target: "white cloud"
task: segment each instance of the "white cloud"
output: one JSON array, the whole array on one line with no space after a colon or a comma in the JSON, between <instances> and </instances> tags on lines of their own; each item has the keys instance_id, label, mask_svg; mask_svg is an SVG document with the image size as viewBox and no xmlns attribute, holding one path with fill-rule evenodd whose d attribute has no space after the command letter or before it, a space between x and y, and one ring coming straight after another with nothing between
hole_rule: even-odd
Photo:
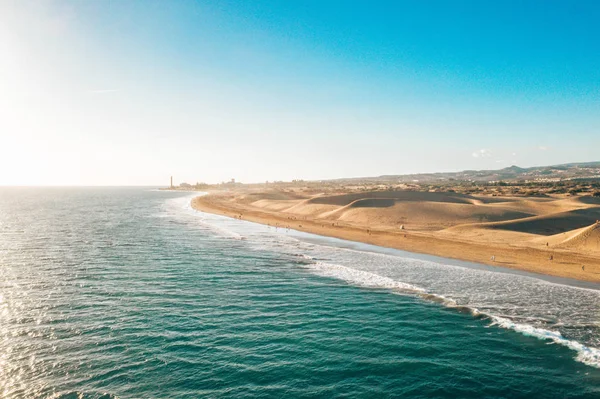
<instances>
[{"instance_id":1,"label":"white cloud","mask_svg":"<svg viewBox=\"0 0 600 399\"><path fill-rule=\"evenodd\" d=\"M487 158L492 156L490 150L486 149L481 149L472 153L472 156L476 158Z\"/></svg>"},{"instance_id":2,"label":"white cloud","mask_svg":"<svg viewBox=\"0 0 600 399\"><path fill-rule=\"evenodd\" d=\"M537 148L541 151L545 151L548 150L548 147L546 146L540 146Z\"/></svg>"}]
</instances>

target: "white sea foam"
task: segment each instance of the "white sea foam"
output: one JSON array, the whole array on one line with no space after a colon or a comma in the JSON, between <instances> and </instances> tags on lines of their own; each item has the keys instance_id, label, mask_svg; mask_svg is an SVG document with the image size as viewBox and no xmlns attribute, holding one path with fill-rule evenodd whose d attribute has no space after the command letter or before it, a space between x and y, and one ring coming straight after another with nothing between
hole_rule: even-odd
<instances>
[{"instance_id":1,"label":"white sea foam","mask_svg":"<svg viewBox=\"0 0 600 399\"><path fill-rule=\"evenodd\" d=\"M397 281L387 277L380 276L376 274L364 271L354 269L341 265L322 262L317 262L307 265L307 267L322 276L340 279L350 283L356 284L362 287L387 289L414 292L414 293L425 291L413 285Z\"/></svg>"},{"instance_id":2,"label":"white sea foam","mask_svg":"<svg viewBox=\"0 0 600 399\"><path fill-rule=\"evenodd\" d=\"M491 315L490 317L493 321L491 325L497 325L502 328L511 329L524 335L533 337L544 340L550 340L557 344L565 346L577 352L576 360L593 367L600 368L600 349L586 346L576 341L567 339L565 338L558 332L535 327L527 324L516 323L506 318Z\"/></svg>"},{"instance_id":3,"label":"white sea foam","mask_svg":"<svg viewBox=\"0 0 600 399\"><path fill-rule=\"evenodd\" d=\"M513 330L522 334L544 340L550 340L557 344L565 346L577 352L576 360L590 366L600 368L600 349L586 346L576 341L564 338L559 332L536 327L528 324L514 322L507 318L484 313L473 307L460 305L454 300L441 295L428 293L421 288L372 273L354 269L341 265L322 262L315 262L306 266L321 276L336 278L363 287L396 290L417 294L424 299L440 303L450 308L463 309L475 316L482 316L489 317L492 321L491 326L496 325L503 328ZM310 255L305 258L311 259Z\"/></svg>"}]
</instances>

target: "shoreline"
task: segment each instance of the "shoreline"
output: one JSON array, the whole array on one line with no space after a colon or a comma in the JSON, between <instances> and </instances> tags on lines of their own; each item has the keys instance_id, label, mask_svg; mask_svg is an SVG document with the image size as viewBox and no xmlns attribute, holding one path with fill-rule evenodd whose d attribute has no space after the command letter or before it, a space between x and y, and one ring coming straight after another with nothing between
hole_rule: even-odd
<instances>
[{"instance_id":1,"label":"shoreline","mask_svg":"<svg viewBox=\"0 0 600 399\"><path fill-rule=\"evenodd\" d=\"M410 252L482 264L495 267L512 269L594 283L600 283L600 259L574 252L552 252L554 258L551 262L548 258L549 252L535 248L494 245L438 236L432 233L406 231L400 232L373 230L362 227L319 220L291 218L285 214L221 200L217 195L195 196L191 201L192 208L200 211L282 228L286 228L308 233ZM580 269L585 264L585 270ZM495 260L490 259L494 256Z\"/></svg>"},{"instance_id":2,"label":"shoreline","mask_svg":"<svg viewBox=\"0 0 600 399\"><path fill-rule=\"evenodd\" d=\"M306 242L316 244L329 246L356 251L387 255L420 260L464 268L502 273L527 277L545 281L549 283L590 290L600 291L600 283L552 275L533 272L522 269L512 268L508 268L497 265L490 265L480 262L475 262L461 259L445 257L425 253L411 252L395 248L386 247L355 241L347 240L329 236L317 235L317 234L293 230L292 236ZM251 224L256 222L248 221Z\"/></svg>"}]
</instances>

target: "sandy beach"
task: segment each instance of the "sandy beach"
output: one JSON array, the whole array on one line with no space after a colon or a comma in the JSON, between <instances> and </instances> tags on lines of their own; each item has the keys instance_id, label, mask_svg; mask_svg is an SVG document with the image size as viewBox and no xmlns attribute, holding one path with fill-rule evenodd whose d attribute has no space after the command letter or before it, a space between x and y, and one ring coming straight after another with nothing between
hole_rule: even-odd
<instances>
[{"instance_id":1,"label":"sandy beach","mask_svg":"<svg viewBox=\"0 0 600 399\"><path fill-rule=\"evenodd\" d=\"M239 191L215 192L192 199L192 206L198 210L269 225L414 252L428 254L586 281L600 282L600 210L600 199L591 197L558 197L554 198L473 196L449 192L443 193L408 191L345 193L331 195L276 191Z\"/></svg>"}]
</instances>

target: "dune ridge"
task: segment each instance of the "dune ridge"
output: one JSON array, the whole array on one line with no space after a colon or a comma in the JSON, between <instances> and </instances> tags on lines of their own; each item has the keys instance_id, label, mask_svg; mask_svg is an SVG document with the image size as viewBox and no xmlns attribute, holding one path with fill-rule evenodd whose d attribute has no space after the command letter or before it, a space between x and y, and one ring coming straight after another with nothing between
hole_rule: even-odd
<instances>
[{"instance_id":1,"label":"dune ridge","mask_svg":"<svg viewBox=\"0 0 600 399\"><path fill-rule=\"evenodd\" d=\"M555 246L562 248L569 248L576 249L588 252L600 253L600 223L595 223L588 227L577 230L574 234L557 245Z\"/></svg>"}]
</instances>

